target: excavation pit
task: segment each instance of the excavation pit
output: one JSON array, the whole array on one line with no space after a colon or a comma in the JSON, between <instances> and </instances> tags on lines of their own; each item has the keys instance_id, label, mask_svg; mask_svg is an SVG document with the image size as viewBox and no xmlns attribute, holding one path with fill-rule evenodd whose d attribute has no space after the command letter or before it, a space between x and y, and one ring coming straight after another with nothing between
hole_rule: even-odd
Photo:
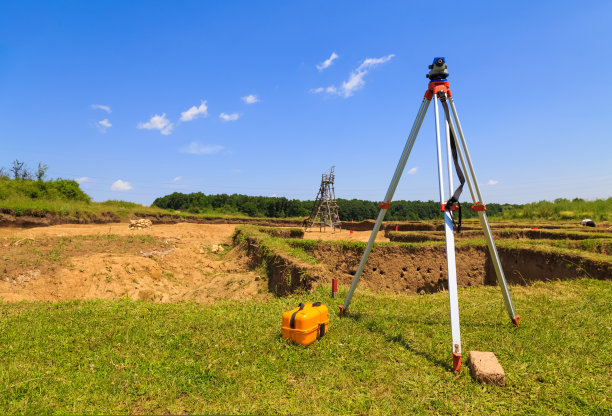
<instances>
[{"instance_id":1,"label":"excavation pit","mask_svg":"<svg viewBox=\"0 0 612 416\"><path fill-rule=\"evenodd\" d=\"M350 285L365 249L365 243L357 242L285 239L285 253L266 250L257 238L251 238L248 244L248 251L254 267L264 263L268 264L269 290L278 296L302 290L310 290L314 285L330 283L332 278L337 278L340 284ZM361 277L360 286L376 291L380 290L408 294L424 294L447 290L448 284L445 241L419 243L376 243L369 257ZM539 281L565 280L586 277L601 279L612 279L612 263L608 256L591 253L579 253L571 250L553 249L548 246L539 247L499 241L497 247L507 283L523 285ZM459 287L477 287L485 285L497 285L497 279L488 249L483 240L456 241L456 256L457 282ZM289 252L301 252L313 259L312 264L292 258ZM264 261L262 254L265 250L269 258Z\"/></svg>"}]
</instances>

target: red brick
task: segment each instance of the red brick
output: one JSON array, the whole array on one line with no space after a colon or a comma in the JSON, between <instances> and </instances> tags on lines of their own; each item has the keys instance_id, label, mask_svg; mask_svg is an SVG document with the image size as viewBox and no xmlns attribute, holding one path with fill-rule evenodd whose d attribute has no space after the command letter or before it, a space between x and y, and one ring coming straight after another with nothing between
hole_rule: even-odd
<instances>
[{"instance_id":1,"label":"red brick","mask_svg":"<svg viewBox=\"0 0 612 416\"><path fill-rule=\"evenodd\" d=\"M505 373L502 367L499 363L494 353L488 352L471 351L469 354L469 359L468 363L472 377L479 382L484 383L502 386L505 386Z\"/></svg>"}]
</instances>

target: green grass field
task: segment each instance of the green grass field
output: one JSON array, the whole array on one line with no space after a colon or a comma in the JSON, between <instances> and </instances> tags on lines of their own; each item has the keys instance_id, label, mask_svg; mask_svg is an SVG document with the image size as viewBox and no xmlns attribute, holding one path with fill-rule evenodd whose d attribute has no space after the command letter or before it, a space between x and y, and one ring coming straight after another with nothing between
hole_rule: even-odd
<instances>
[{"instance_id":1,"label":"green grass field","mask_svg":"<svg viewBox=\"0 0 612 416\"><path fill-rule=\"evenodd\" d=\"M162 304L131 300L0 304L0 414L189 413L290 414L611 414L612 380L612 282L587 279L569 282L540 283L525 287L510 287L518 314L522 314L521 328L514 328L507 317L499 290L494 287L459 289L464 363L469 350L494 351L507 373L507 387L482 386L472 380L465 364L459 374L452 373L447 293L418 296L376 294L361 290L356 293L349 317L338 319L334 306L343 299L331 300L325 287L308 294L265 301L223 302L212 305L190 303ZM330 333L314 344L303 348L280 338L281 312L307 300L322 300L331 307Z\"/></svg>"}]
</instances>

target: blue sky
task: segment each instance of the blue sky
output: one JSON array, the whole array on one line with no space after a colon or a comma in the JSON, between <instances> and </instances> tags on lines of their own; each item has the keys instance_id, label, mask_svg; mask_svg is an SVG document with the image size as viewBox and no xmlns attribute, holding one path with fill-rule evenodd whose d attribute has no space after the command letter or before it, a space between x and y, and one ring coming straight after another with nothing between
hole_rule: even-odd
<instances>
[{"instance_id":1,"label":"blue sky","mask_svg":"<svg viewBox=\"0 0 612 416\"><path fill-rule=\"evenodd\" d=\"M33 169L39 161L49 165L49 177L76 178L95 200L122 199L147 204L170 192L238 193L314 200L322 173L336 165L336 197L382 200L427 87L427 66L436 55L447 57L451 87L485 201L521 203L561 197L606 198L612 195L611 83L607 81L612 62L612 1L561 2L455 2L443 5L424 2L328 2L78 1L30 2L1 0L0 13L0 166L8 167L14 159L24 160ZM428 113L394 199L438 200L433 105Z\"/></svg>"}]
</instances>

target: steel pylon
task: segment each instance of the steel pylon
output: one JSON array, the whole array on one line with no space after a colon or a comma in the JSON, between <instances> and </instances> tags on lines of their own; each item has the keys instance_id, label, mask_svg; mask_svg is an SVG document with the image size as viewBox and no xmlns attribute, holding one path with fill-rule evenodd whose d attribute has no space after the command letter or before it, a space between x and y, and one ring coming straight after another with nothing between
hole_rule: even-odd
<instances>
[{"instance_id":1,"label":"steel pylon","mask_svg":"<svg viewBox=\"0 0 612 416\"><path fill-rule=\"evenodd\" d=\"M328 172L322 174L322 178L319 190L309 217L304 223L306 231L310 228L317 224L324 230L326 226L331 227L332 231L341 227L341 223L339 219L338 206L335 196L334 184L335 176L334 172L335 166L332 166Z\"/></svg>"}]
</instances>

